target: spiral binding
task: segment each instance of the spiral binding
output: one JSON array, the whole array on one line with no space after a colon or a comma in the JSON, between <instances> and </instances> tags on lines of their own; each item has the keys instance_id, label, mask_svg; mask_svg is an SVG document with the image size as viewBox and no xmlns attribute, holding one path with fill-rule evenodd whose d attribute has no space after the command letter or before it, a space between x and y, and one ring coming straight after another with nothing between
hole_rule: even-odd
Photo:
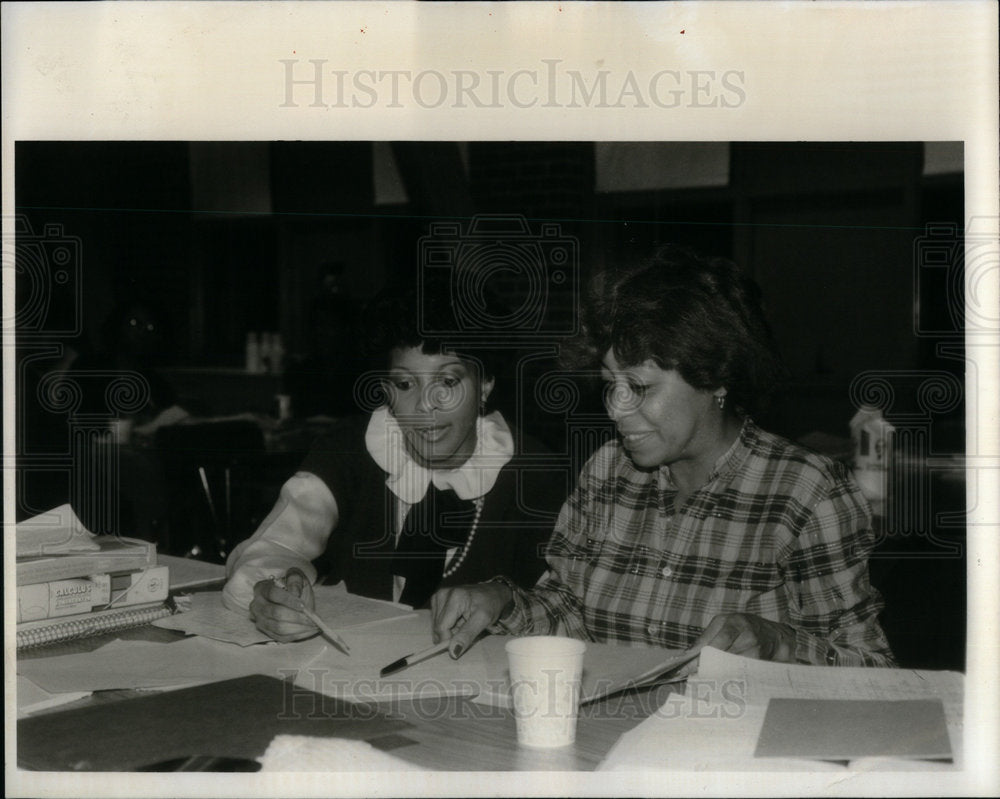
<instances>
[{"instance_id":1,"label":"spiral binding","mask_svg":"<svg viewBox=\"0 0 1000 799\"><path fill-rule=\"evenodd\" d=\"M100 616L87 614L83 617L60 621L33 628L18 630L16 634L17 650L48 644L79 639L102 633L119 631L148 624L160 618L172 615L173 611L166 603L151 607L124 608Z\"/></svg>"}]
</instances>

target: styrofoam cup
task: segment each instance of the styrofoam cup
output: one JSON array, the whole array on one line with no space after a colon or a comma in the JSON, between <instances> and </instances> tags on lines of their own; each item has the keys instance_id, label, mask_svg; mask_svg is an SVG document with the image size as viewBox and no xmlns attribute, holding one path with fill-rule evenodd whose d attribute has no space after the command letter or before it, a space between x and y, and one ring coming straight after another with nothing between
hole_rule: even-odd
<instances>
[{"instance_id":1,"label":"styrofoam cup","mask_svg":"<svg viewBox=\"0 0 1000 799\"><path fill-rule=\"evenodd\" d=\"M586 646L582 641L559 636L531 636L512 640L506 644L510 675L512 705L515 717L519 744L534 747L555 747L571 745L575 740L583 659Z\"/></svg>"}]
</instances>

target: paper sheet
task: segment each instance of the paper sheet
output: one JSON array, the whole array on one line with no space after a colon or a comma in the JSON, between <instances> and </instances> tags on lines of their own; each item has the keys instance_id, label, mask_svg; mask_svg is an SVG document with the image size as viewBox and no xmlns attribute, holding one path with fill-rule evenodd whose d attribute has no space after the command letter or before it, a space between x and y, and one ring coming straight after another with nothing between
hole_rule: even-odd
<instances>
[{"instance_id":1,"label":"paper sheet","mask_svg":"<svg viewBox=\"0 0 1000 799\"><path fill-rule=\"evenodd\" d=\"M91 691L77 691L62 693L50 693L23 676L18 674L16 684L17 710L18 719L35 712L69 703L90 695Z\"/></svg>"},{"instance_id":2,"label":"paper sheet","mask_svg":"<svg viewBox=\"0 0 1000 799\"><path fill-rule=\"evenodd\" d=\"M93 552L100 549L99 545L93 541L94 536L86 529L69 504L65 504L46 512L30 518L16 524L16 553L17 557Z\"/></svg>"},{"instance_id":3,"label":"paper sheet","mask_svg":"<svg viewBox=\"0 0 1000 799\"><path fill-rule=\"evenodd\" d=\"M474 646L458 661L452 660L446 652L380 680L380 669L401 657L431 645L431 626L428 610L406 616L344 631L344 636L352 650L347 656L319 637L296 643L243 647L198 636L168 643L126 640L116 640L92 652L18 661L18 673L50 692L86 691L128 688L152 688L196 684L256 674L294 680L298 686L333 697L367 701L479 694L488 679L482 650Z\"/></svg>"},{"instance_id":4,"label":"paper sheet","mask_svg":"<svg viewBox=\"0 0 1000 799\"><path fill-rule=\"evenodd\" d=\"M733 771L835 771L844 772L844 766L836 763L795 758L755 758L754 753L765 712L762 708L737 705L713 708L689 696L675 693L655 713L621 737L599 766L598 770L639 772L690 771L720 772Z\"/></svg>"},{"instance_id":5,"label":"paper sheet","mask_svg":"<svg viewBox=\"0 0 1000 799\"><path fill-rule=\"evenodd\" d=\"M346 631L343 636L352 651L349 657L329 645L301 664L296 684L313 691L330 696L352 699L356 701L438 697L458 695L476 696L487 688L488 675L483 649L477 645L472 647L458 660L453 660L446 651L381 679L379 675L381 669L396 660L432 645L430 611L422 610L405 617Z\"/></svg>"},{"instance_id":6,"label":"paper sheet","mask_svg":"<svg viewBox=\"0 0 1000 799\"><path fill-rule=\"evenodd\" d=\"M600 767L604 770L784 771L847 770L845 763L796 757L754 757L770 699L777 697L808 699L889 701L940 698L943 704L954 763L875 756L849 760L851 771L884 770L961 770L963 675L958 673L891 669L831 668L765 662L733 655L708 647L701 652L697 674L689 680L685 695L672 695L660 709L620 739Z\"/></svg>"},{"instance_id":7,"label":"paper sheet","mask_svg":"<svg viewBox=\"0 0 1000 799\"><path fill-rule=\"evenodd\" d=\"M943 705L940 699L872 700L773 698L769 702L755 752L755 757L801 757L827 759L850 760L862 757L891 757L951 759L951 751Z\"/></svg>"},{"instance_id":8,"label":"paper sheet","mask_svg":"<svg viewBox=\"0 0 1000 799\"><path fill-rule=\"evenodd\" d=\"M272 643L246 648L198 636L167 642L117 639L94 651L18 660L18 673L49 692L85 691L142 688L162 688L193 685L257 674L286 679L327 651L328 645L319 637L300 642L287 644Z\"/></svg>"},{"instance_id":9,"label":"paper sheet","mask_svg":"<svg viewBox=\"0 0 1000 799\"><path fill-rule=\"evenodd\" d=\"M271 640L266 634L258 630L248 616L230 610L222 604L222 592L203 592L190 595L190 610L153 622L157 626L245 646L267 642ZM334 630L341 631L391 619L412 615L413 611L404 606L349 594L343 584L335 586L317 586L314 590L316 612Z\"/></svg>"},{"instance_id":10,"label":"paper sheet","mask_svg":"<svg viewBox=\"0 0 1000 799\"><path fill-rule=\"evenodd\" d=\"M940 697L949 713L961 717L964 689L964 676L957 672L853 667L833 668L771 662L742 657L707 647L701 653L697 675L698 681L731 682L735 681L745 686L745 702L764 707L769 699L776 697L788 697L808 699L859 699L884 700L925 699L934 695Z\"/></svg>"},{"instance_id":11,"label":"paper sheet","mask_svg":"<svg viewBox=\"0 0 1000 799\"><path fill-rule=\"evenodd\" d=\"M169 643L116 640L92 652L18 660L17 672L47 691L55 693L184 685L218 680L258 673L259 665L254 659L244 657L240 648L200 638L191 638Z\"/></svg>"},{"instance_id":12,"label":"paper sheet","mask_svg":"<svg viewBox=\"0 0 1000 799\"><path fill-rule=\"evenodd\" d=\"M154 621L153 625L166 629L178 630L189 634L235 644L243 647L266 642L270 639L266 634L258 630L248 616L230 610L223 605L221 592L196 593L177 601L180 607L188 606L183 612Z\"/></svg>"}]
</instances>

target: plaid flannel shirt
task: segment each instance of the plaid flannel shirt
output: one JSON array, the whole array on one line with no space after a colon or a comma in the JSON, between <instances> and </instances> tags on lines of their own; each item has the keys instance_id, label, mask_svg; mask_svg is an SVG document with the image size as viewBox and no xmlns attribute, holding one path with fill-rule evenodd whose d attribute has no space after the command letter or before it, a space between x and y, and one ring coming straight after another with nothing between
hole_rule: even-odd
<instances>
[{"instance_id":1,"label":"plaid flannel shirt","mask_svg":"<svg viewBox=\"0 0 1000 799\"><path fill-rule=\"evenodd\" d=\"M875 542L868 506L845 467L766 432L747 419L734 446L717 462L709 480L674 512L676 490L667 467L647 471L636 468L617 440L608 442L594 454L583 469L578 486L563 507L547 550L548 571L532 590L514 589L514 609L494 626L497 632L569 635L586 640L671 648L688 648L716 614L741 612L790 625L795 631L797 661L817 664L893 666L892 654L877 618L883 601L869 582L867 560Z\"/></svg>"}]
</instances>

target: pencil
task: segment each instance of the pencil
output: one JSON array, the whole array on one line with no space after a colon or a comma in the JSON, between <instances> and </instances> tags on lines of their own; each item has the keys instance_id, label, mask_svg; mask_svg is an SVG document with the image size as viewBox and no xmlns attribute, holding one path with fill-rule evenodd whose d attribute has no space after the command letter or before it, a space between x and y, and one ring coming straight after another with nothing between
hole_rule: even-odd
<instances>
[{"instance_id":1,"label":"pencil","mask_svg":"<svg viewBox=\"0 0 1000 799\"><path fill-rule=\"evenodd\" d=\"M346 654L350 655L350 651L349 647L315 612L308 608L300 598L288 592L283 580L277 578L272 575L270 578L278 587L285 591L296 600L297 608L302 613L319 628L320 632L338 648Z\"/></svg>"},{"instance_id":2,"label":"pencil","mask_svg":"<svg viewBox=\"0 0 1000 799\"><path fill-rule=\"evenodd\" d=\"M218 528L218 520L212 496L204 467L200 466L199 465L198 470L202 486L209 506L214 523Z\"/></svg>"},{"instance_id":3,"label":"pencil","mask_svg":"<svg viewBox=\"0 0 1000 799\"><path fill-rule=\"evenodd\" d=\"M226 517L226 531L227 537L232 530L231 511L231 496L230 473L229 467L225 467L225 495Z\"/></svg>"},{"instance_id":4,"label":"pencil","mask_svg":"<svg viewBox=\"0 0 1000 799\"><path fill-rule=\"evenodd\" d=\"M347 644L313 611L304 605L300 600L301 607L300 610L305 615L318 627L323 635L346 654L350 655L350 650Z\"/></svg>"}]
</instances>

